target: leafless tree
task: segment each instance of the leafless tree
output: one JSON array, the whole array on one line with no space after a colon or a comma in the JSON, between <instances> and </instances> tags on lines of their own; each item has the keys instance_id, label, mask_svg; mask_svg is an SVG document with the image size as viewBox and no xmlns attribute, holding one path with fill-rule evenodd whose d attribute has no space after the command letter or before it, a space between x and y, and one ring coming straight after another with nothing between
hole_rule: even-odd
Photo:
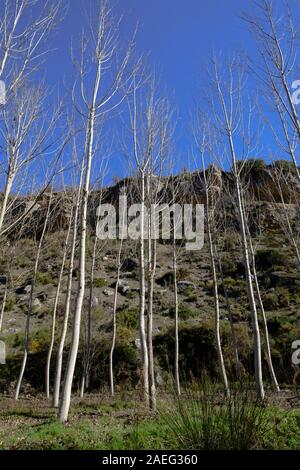
<instances>
[{"instance_id":1,"label":"leafless tree","mask_svg":"<svg viewBox=\"0 0 300 470\"><path fill-rule=\"evenodd\" d=\"M77 238L78 234L78 223L82 191L82 187L84 167L84 160L82 160L78 187L74 194L73 220L70 221L73 225L69 264L68 269L67 284L65 298L63 319L56 356L56 362L52 404L54 408L59 406L59 400L61 384L61 380L63 360L63 355L68 327L73 280L73 273Z\"/></svg>"},{"instance_id":2,"label":"leafless tree","mask_svg":"<svg viewBox=\"0 0 300 470\"><path fill-rule=\"evenodd\" d=\"M0 79L5 79L7 94L8 96L12 89L19 86L20 82L26 80L30 75L38 70L46 55L49 50L49 35L63 15L63 6L61 1L54 2L38 0L2 0L0 7Z\"/></svg>"},{"instance_id":3,"label":"leafless tree","mask_svg":"<svg viewBox=\"0 0 300 470\"><path fill-rule=\"evenodd\" d=\"M114 61L118 55L118 28L119 22L114 19L107 1L102 0L99 4L95 29L91 35L92 42L90 52L87 48L89 43L85 37L82 42L81 57L79 63L81 97L83 102L83 110L79 110L75 97L75 90L73 94L74 105L86 121L86 138L84 150L85 171L83 181L82 194L79 223L80 229L79 235L80 239L79 254L79 273L78 286L73 321L72 336L61 401L59 415L60 421L65 422L68 418L75 367L77 358L80 334L81 316L85 290L86 248L87 208L91 174L91 167L94 154L94 139L95 127L99 121L103 121L109 112L119 106L125 95L121 93L130 79L126 74L131 56L133 44L131 42L122 58L114 68ZM85 65L87 60L91 60L94 79L87 81ZM106 81L109 81L108 89L104 90ZM107 74L113 72L113 77ZM90 85L92 90L87 90Z\"/></svg>"},{"instance_id":4,"label":"leafless tree","mask_svg":"<svg viewBox=\"0 0 300 470\"><path fill-rule=\"evenodd\" d=\"M223 80L220 75L220 68L216 58L213 58L213 88L217 96L217 101L212 100L211 104L213 112L213 124L221 133L225 140L231 160L232 174L234 182L237 212L238 212L239 227L247 285L249 303L252 316L252 325L254 340L255 371L256 389L259 398L263 399L265 394L264 390L262 372L261 349L261 341L251 268L248 240L242 201L240 173L241 169L237 164L237 156L238 148L242 147L244 154L244 159L249 154L253 146L252 123L253 116L251 104L247 109L243 94L243 69L237 59L231 60L225 70ZM247 114L246 125L243 117L246 112Z\"/></svg>"},{"instance_id":5,"label":"leafless tree","mask_svg":"<svg viewBox=\"0 0 300 470\"><path fill-rule=\"evenodd\" d=\"M276 3L270 0L260 0L257 5L258 14L244 14L243 18L249 26L251 31L255 37L260 59L253 67L256 75L264 86L272 109L278 114L280 133L276 124L270 124L278 144L291 157L297 179L300 183L300 174L295 150L300 138L300 122L294 95L297 91L290 83L290 78L295 71L297 66L298 32L295 26L298 20L293 18L293 11L289 7L288 1L280 5L280 12Z\"/></svg>"}]
</instances>

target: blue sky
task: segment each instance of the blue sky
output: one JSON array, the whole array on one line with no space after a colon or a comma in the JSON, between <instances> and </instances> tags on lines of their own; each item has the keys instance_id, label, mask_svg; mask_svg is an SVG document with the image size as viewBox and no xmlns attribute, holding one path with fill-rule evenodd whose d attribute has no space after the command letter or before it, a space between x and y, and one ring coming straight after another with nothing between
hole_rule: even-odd
<instances>
[{"instance_id":1,"label":"blue sky","mask_svg":"<svg viewBox=\"0 0 300 470\"><path fill-rule=\"evenodd\" d=\"M124 14L120 35L126 41L138 22L139 28L137 40L138 51L149 54L149 62L158 72L162 84L172 92L172 99L178 115L178 126L175 138L176 151L183 166L187 163L187 156L191 146L190 117L194 101L207 79L205 70L212 51L221 52L226 56L236 50L246 50L251 54L256 54L253 40L239 16L242 12L251 10L252 0L120 0L114 3L117 14ZM81 29L85 25L84 14L88 0L71 0L69 9L52 42L54 50L48 58L45 68L48 83L53 85L64 80L69 83L74 72L70 58L70 49L71 39L76 44L80 36ZM123 174L122 164L115 159L110 165L110 174Z\"/></svg>"}]
</instances>

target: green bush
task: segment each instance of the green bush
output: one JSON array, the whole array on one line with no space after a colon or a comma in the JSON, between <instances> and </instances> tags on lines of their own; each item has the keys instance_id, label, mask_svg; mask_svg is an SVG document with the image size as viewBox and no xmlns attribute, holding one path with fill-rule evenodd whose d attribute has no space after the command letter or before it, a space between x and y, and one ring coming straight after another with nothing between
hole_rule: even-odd
<instances>
[{"instance_id":1,"label":"green bush","mask_svg":"<svg viewBox=\"0 0 300 470\"><path fill-rule=\"evenodd\" d=\"M107 280L103 278L95 278L93 281L93 286L97 288L106 287L107 285Z\"/></svg>"},{"instance_id":2,"label":"green bush","mask_svg":"<svg viewBox=\"0 0 300 470\"><path fill-rule=\"evenodd\" d=\"M179 326L179 345L180 357L179 355L180 368L188 377L190 373L195 377L200 376L203 370L207 370L212 377L218 377L218 365L217 354L215 348L215 338L212 324L209 322L204 322L200 325L195 324L191 325L184 323ZM166 370L173 370L174 358L174 328L172 327L166 331L154 337L154 350L161 367Z\"/></svg>"},{"instance_id":3,"label":"green bush","mask_svg":"<svg viewBox=\"0 0 300 470\"><path fill-rule=\"evenodd\" d=\"M10 295L6 298L5 307L5 311L8 312L12 311L16 303L16 299L15 296L11 295Z\"/></svg>"},{"instance_id":4,"label":"green bush","mask_svg":"<svg viewBox=\"0 0 300 470\"><path fill-rule=\"evenodd\" d=\"M238 170L240 170L242 178L243 177L249 177L249 176L254 179L258 178L262 175L266 168L266 165L263 159L252 158L247 160L237 162L237 166Z\"/></svg>"},{"instance_id":5,"label":"green bush","mask_svg":"<svg viewBox=\"0 0 300 470\"><path fill-rule=\"evenodd\" d=\"M178 315L181 320L187 320L190 318L194 318L199 316L199 311L195 309L192 309L187 306L181 303L178 307ZM175 307L173 306L165 312L165 316L166 315L172 318L175 318Z\"/></svg>"},{"instance_id":6,"label":"green bush","mask_svg":"<svg viewBox=\"0 0 300 470\"><path fill-rule=\"evenodd\" d=\"M119 311L118 314L117 319L118 325L124 326L131 329L136 330L138 327L138 318L139 312L137 308L133 307L129 308L126 308Z\"/></svg>"},{"instance_id":7,"label":"green bush","mask_svg":"<svg viewBox=\"0 0 300 470\"><path fill-rule=\"evenodd\" d=\"M275 249L261 249L263 250L258 250L255 256L255 261L257 269L264 271L268 269L273 269L276 267L280 266L280 267L285 265L286 261L286 255L279 251Z\"/></svg>"},{"instance_id":8,"label":"green bush","mask_svg":"<svg viewBox=\"0 0 300 470\"><path fill-rule=\"evenodd\" d=\"M250 450L256 448L261 448L262 442L270 429L271 420L265 406L251 398L246 389L232 391L231 397L220 402L218 391L216 387L204 385L187 393L182 399L178 399L175 407L168 412L166 422L169 428L169 435L176 449L185 450L199 449L204 450Z\"/></svg>"},{"instance_id":9,"label":"green bush","mask_svg":"<svg viewBox=\"0 0 300 470\"><path fill-rule=\"evenodd\" d=\"M45 285L51 284L53 282L53 278L49 273L45 272L37 272L36 275L36 284Z\"/></svg>"},{"instance_id":10,"label":"green bush","mask_svg":"<svg viewBox=\"0 0 300 470\"><path fill-rule=\"evenodd\" d=\"M224 276L229 276L234 274L237 270L237 264L233 257L230 255L225 255L222 260L222 269Z\"/></svg>"}]
</instances>

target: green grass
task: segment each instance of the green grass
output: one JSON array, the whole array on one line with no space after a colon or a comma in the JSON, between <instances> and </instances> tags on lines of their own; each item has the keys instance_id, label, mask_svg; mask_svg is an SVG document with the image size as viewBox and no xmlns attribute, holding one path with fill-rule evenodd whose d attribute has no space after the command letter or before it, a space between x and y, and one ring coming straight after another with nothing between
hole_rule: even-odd
<instances>
[{"instance_id":1,"label":"green grass","mask_svg":"<svg viewBox=\"0 0 300 470\"><path fill-rule=\"evenodd\" d=\"M300 410L288 411L266 405L267 403L256 400L249 387L232 387L230 398L223 398L217 385L205 380L186 391L181 398L177 398L163 415L168 431L169 447L182 450L241 450L264 449L300 449Z\"/></svg>"},{"instance_id":2,"label":"green grass","mask_svg":"<svg viewBox=\"0 0 300 470\"><path fill-rule=\"evenodd\" d=\"M300 410L283 410L276 407L263 406L243 396L234 395L231 401L221 403L215 396L213 401L209 394L200 401L196 400L195 390L189 392L189 400L175 400L170 406L170 399L159 402L159 411L156 415L147 413L139 401L117 399L113 402L105 402L98 405L89 405L83 400L75 405L71 411L70 422L65 425L58 422L53 410L37 407L33 404L27 408L20 405L0 411L0 449L45 449L112 450L211 449L300 449Z\"/></svg>"}]
</instances>

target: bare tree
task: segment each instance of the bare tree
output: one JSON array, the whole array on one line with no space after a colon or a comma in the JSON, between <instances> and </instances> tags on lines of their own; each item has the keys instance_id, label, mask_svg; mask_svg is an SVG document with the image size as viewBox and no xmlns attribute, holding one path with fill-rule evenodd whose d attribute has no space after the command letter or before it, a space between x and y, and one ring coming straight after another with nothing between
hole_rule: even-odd
<instances>
[{"instance_id":1,"label":"bare tree","mask_svg":"<svg viewBox=\"0 0 300 470\"><path fill-rule=\"evenodd\" d=\"M120 283L120 277L122 266L123 235L120 238L117 256L116 276L116 280L114 294L113 310L112 321L112 340L109 357L109 375L110 391L112 398L114 395L114 362L113 364L115 346L117 337L117 313L118 291ZM125 221L125 205L123 205L123 212L119 214L119 227L124 225ZM126 190L126 186L124 186L122 190L122 195L125 196L127 195Z\"/></svg>"},{"instance_id":2,"label":"bare tree","mask_svg":"<svg viewBox=\"0 0 300 470\"><path fill-rule=\"evenodd\" d=\"M5 155L1 167L4 174L4 186L3 197L0 210L0 234L4 234L16 224L16 221L9 221L4 225L6 215L16 206L16 199L21 190L26 189L22 183L22 178L25 182L29 169L31 174L33 164L39 162L39 166L43 163L46 157L48 158L51 150L55 156L53 163L53 173L55 172L55 168L59 153L58 137L54 139L53 132L55 127L61 117L61 105L56 106L51 116L50 108L46 113L45 108L45 99L48 93L40 86L36 87L32 87L25 83L21 83L19 87L13 90L8 104L0 109L0 113L3 123L0 127L0 135L4 143L2 150ZM13 198L9 201L10 196L15 182L17 182L17 191ZM49 174L49 179L45 186L47 187L53 176ZM26 213L22 213L21 217L25 217ZM40 195L44 191L38 191ZM35 206L33 203L31 209Z\"/></svg>"},{"instance_id":3,"label":"bare tree","mask_svg":"<svg viewBox=\"0 0 300 470\"><path fill-rule=\"evenodd\" d=\"M63 321L56 356L56 363L52 403L53 407L59 407L59 401L61 382L63 356L68 326L73 279L73 274L75 255L76 245L78 230L78 222L82 189L84 166L84 160L82 160L78 188L74 195L73 224L73 228L70 253L70 259L68 269L67 283L64 307Z\"/></svg>"},{"instance_id":4,"label":"bare tree","mask_svg":"<svg viewBox=\"0 0 300 470\"><path fill-rule=\"evenodd\" d=\"M269 334L266 316L262 298L259 284L256 266L255 252L255 248L253 242L253 238L249 226L249 217L250 207L246 207L252 204L250 200L250 202L246 200L246 192L245 190L243 195L242 193L242 199L243 209L245 216L245 224L247 232L252 269L253 276L256 294L260 311L262 316L262 332L263 330L266 359L272 383L275 391L279 392L280 390L275 372L274 370L272 357L270 343ZM259 228L260 222L258 219L257 224ZM244 186L246 189L247 185L245 182Z\"/></svg>"},{"instance_id":5,"label":"bare tree","mask_svg":"<svg viewBox=\"0 0 300 470\"><path fill-rule=\"evenodd\" d=\"M208 242L213 285L215 317L215 329L216 347L223 385L226 396L230 397L230 392L221 343L220 324L220 317L219 294L217 274L216 260L214 236L215 232L215 214L219 197L219 188L215 185L214 176L211 170L205 168L205 157L206 153L211 151L209 140L206 127L202 125L202 135L200 138L199 147L202 169L202 174L205 196L205 209L207 233Z\"/></svg>"},{"instance_id":6,"label":"bare tree","mask_svg":"<svg viewBox=\"0 0 300 470\"><path fill-rule=\"evenodd\" d=\"M48 400L50 397L50 368L53 349L54 345L56 328L56 318L57 310L63 277L68 249L69 245L69 241L71 230L73 215L73 205L72 205L69 224L66 235L63 249L63 253L62 257L61 266L58 279L52 314L52 322L50 343L47 356L45 374L45 382L46 396Z\"/></svg>"},{"instance_id":7,"label":"bare tree","mask_svg":"<svg viewBox=\"0 0 300 470\"><path fill-rule=\"evenodd\" d=\"M288 2L284 2L284 5L280 5L280 13L279 13L277 4L270 0L260 0L258 5L259 15L248 14L244 14L243 18L249 26L255 38L261 61L255 64L255 75L259 77L266 90L269 100L271 99L271 107L277 113L282 133L280 135L276 125L271 125L277 142L280 148L287 152L291 157L297 179L300 183L300 177L295 150L295 143L298 144L300 137L300 121L295 102L293 88L290 88L289 82L292 74L296 68L296 63L298 44L298 34L295 25L298 20L294 20L292 12L289 7ZM287 147L282 143L286 141Z\"/></svg>"},{"instance_id":8,"label":"bare tree","mask_svg":"<svg viewBox=\"0 0 300 470\"><path fill-rule=\"evenodd\" d=\"M117 34L118 24L113 18L107 2L101 0L97 16L96 32L91 34L94 41L92 48L90 58L93 64L94 77L93 82L87 81L84 65L87 50L86 39L82 43L81 60L79 66L81 85L81 95L85 110L79 112L86 118L86 136L84 152L85 167L80 214L80 222L79 271L78 287L73 322L72 337L59 413L59 419L63 422L68 419L74 373L77 358L80 334L81 317L85 288L86 229L87 225L87 208L91 174L91 168L94 152L94 134L97 121L103 120L109 111L117 107L123 98L120 94L128 79L125 75L131 55L132 43L127 50L123 58L117 65L114 76L110 77L108 90L102 91L103 74L107 71L111 71L110 64L113 69L113 62L116 57L118 42ZM92 83L92 91L89 93L86 87ZM78 108L74 97L74 106Z\"/></svg>"},{"instance_id":9,"label":"bare tree","mask_svg":"<svg viewBox=\"0 0 300 470\"><path fill-rule=\"evenodd\" d=\"M3 296L1 308L0 315L0 333L2 329L2 327L4 315L5 310L6 302L8 288L8 284L7 277L5 283L5 288Z\"/></svg>"},{"instance_id":10,"label":"bare tree","mask_svg":"<svg viewBox=\"0 0 300 470\"><path fill-rule=\"evenodd\" d=\"M262 400L265 396L262 373L261 348L261 343L257 311L255 299L254 290L246 228L242 200L240 174L240 169L237 164L237 149L239 138L244 144L244 151L248 154L253 145L253 136L247 133L251 132L252 120L252 116L251 107L248 111L247 126L246 124L247 135L245 132L245 124L241 113L246 111L241 107L245 104L242 99L242 71L239 63L235 60L231 61L226 71L226 84L222 83L216 58L213 58L213 71L214 88L217 94L218 101L212 103L215 125L222 133L225 137L228 149L230 154L232 167L232 174L235 188L236 206L238 214L240 237L241 239L247 286L249 303L252 316L252 325L254 341L255 375L257 396Z\"/></svg>"},{"instance_id":11,"label":"bare tree","mask_svg":"<svg viewBox=\"0 0 300 470\"><path fill-rule=\"evenodd\" d=\"M39 68L49 50L49 45L47 46L49 35L62 16L63 12L62 4L60 0L54 3L40 0L2 0L0 8L0 79L5 78L7 94L13 89L22 81L26 79Z\"/></svg>"}]
</instances>

